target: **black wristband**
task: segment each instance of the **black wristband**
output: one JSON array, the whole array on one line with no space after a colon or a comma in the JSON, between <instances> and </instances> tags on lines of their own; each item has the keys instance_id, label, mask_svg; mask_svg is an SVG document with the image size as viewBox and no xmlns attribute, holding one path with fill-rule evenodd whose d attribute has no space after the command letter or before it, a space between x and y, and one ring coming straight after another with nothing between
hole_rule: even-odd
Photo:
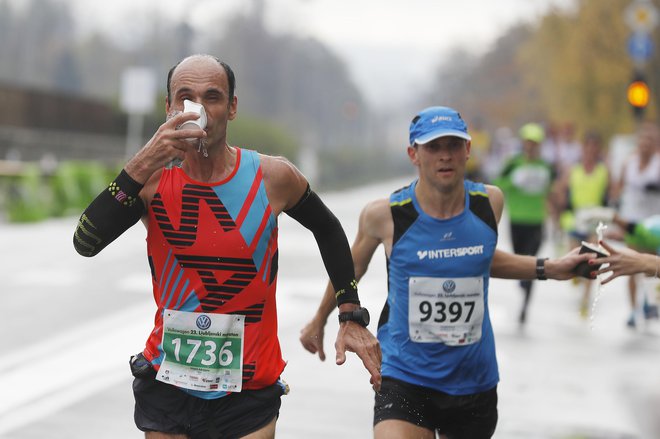
<instances>
[{"instance_id":1,"label":"black wristband","mask_svg":"<svg viewBox=\"0 0 660 439\"><path fill-rule=\"evenodd\" d=\"M537 258L536 261L536 278L539 280L547 280L545 269L545 261L549 258Z\"/></svg>"},{"instance_id":2,"label":"black wristband","mask_svg":"<svg viewBox=\"0 0 660 439\"><path fill-rule=\"evenodd\" d=\"M351 303L355 304L360 305L357 289L357 281L353 280L349 287L338 290L335 294L336 301L338 306L347 303Z\"/></svg>"},{"instance_id":3,"label":"black wristband","mask_svg":"<svg viewBox=\"0 0 660 439\"><path fill-rule=\"evenodd\" d=\"M124 206L133 206L139 198L139 193L144 185L137 182L131 177L128 174L123 168L120 173L113 182L111 182L107 189L115 200Z\"/></svg>"}]
</instances>

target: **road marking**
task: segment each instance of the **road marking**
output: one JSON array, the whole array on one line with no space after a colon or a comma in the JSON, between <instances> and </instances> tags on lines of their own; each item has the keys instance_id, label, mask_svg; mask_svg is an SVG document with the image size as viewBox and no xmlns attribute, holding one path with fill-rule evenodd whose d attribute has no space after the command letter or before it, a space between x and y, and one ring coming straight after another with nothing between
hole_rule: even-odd
<instances>
[{"instance_id":1,"label":"road marking","mask_svg":"<svg viewBox=\"0 0 660 439\"><path fill-rule=\"evenodd\" d=\"M130 377L128 362L130 355L141 350L151 329L155 307L150 301L98 320L81 325L72 330L44 341L12 352L11 357L0 360L0 387L4 396L0 401L0 434L23 427L36 419L42 418L95 393L108 388Z\"/></svg>"}]
</instances>

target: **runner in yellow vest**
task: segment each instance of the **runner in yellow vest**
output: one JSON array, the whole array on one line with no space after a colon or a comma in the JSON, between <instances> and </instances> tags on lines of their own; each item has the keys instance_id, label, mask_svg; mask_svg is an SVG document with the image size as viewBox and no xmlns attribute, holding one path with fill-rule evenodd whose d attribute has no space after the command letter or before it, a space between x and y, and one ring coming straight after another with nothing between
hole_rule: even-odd
<instances>
[{"instance_id":1,"label":"runner in yellow vest","mask_svg":"<svg viewBox=\"0 0 660 439\"><path fill-rule=\"evenodd\" d=\"M560 222L563 229L575 243L570 243L571 247L579 245L581 241L593 240L597 223L604 213L602 207L606 206L610 189L610 173L602 155L602 138L597 132L588 132L585 136L582 148L582 157L580 162L568 168L558 180L554 189L555 197L562 212ZM590 297L591 281L587 279L584 283L584 290L580 306L580 313L583 317L587 317L590 304Z\"/></svg>"}]
</instances>

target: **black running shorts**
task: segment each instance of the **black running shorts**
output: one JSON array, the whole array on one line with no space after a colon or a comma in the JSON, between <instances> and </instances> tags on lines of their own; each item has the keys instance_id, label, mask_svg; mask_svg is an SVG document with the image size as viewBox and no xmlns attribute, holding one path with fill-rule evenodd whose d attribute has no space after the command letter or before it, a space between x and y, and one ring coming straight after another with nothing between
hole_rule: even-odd
<instances>
[{"instance_id":1,"label":"black running shorts","mask_svg":"<svg viewBox=\"0 0 660 439\"><path fill-rule=\"evenodd\" d=\"M497 394L496 387L485 392L467 395L451 395L424 387L410 384L396 379L384 377L382 382L381 391L375 394L374 425L385 420L402 420L433 431L437 431L451 439L489 439L494 434L498 418L497 405Z\"/></svg>"},{"instance_id":2,"label":"black running shorts","mask_svg":"<svg viewBox=\"0 0 660 439\"><path fill-rule=\"evenodd\" d=\"M142 431L154 431L173 434L184 434L193 439L239 438L263 428L278 416L284 387L278 382L260 390L245 390L233 393L221 398L208 400L193 396L173 386L156 380L153 376L136 377L132 385L135 398L135 408L134 417L137 427Z\"/></svg>"}]
</instances>

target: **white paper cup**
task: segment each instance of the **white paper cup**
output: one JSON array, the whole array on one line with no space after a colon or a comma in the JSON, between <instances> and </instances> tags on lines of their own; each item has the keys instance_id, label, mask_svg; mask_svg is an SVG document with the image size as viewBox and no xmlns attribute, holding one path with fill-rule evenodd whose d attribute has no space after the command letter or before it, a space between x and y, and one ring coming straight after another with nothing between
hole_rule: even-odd
<instances>
[{"instance_id":1,"label":"white paper cup","mask_svg":"<svg viewBox=\"0 0 660 439\"><path fill-rule=\"evenodd\" d=\"M195 113L199 115L199 119L191 120L187 121L181 125L179 129L194 129L198 128L205 129L207 122L204 106L189 100L184 100L184 108L183 113L190 112Z\"/></svg>"}]
</instances>

